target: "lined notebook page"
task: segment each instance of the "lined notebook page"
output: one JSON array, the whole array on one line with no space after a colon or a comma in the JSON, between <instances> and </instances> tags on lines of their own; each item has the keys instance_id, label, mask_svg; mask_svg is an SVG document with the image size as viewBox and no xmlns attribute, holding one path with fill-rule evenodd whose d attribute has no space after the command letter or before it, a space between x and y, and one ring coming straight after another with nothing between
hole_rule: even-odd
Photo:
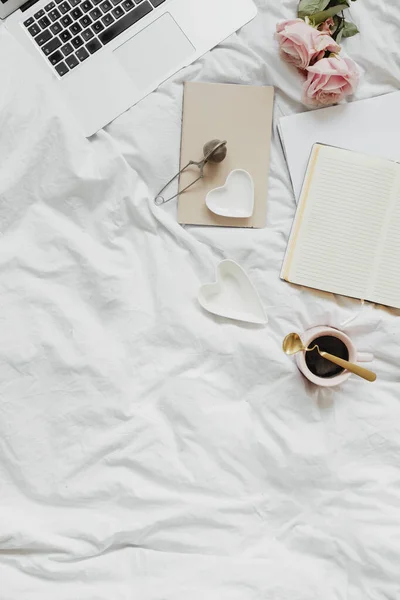
<instances>
[{"instance_id":1,"label":"lined notebook page","mask_svg":"<svg viewBox=\"0 0 400 600\"><path fill-rule=\"evenodd\" d=\"M375 296L390 277L391 268L382 238L392 239L393 249L399 261L399 244L389 230L391 225L391 211L394 206L398 189L397 182L399 170L397 163L327 146L315 145L311 157L281 276L290 282L348 296L380 302ZM400 208L396 212L397 224L393 229L400 226ZM400 289L389 292L398 298ZM382 266L386 261L389 267L383 271Z\"/></svg>"},{"instance_id":2,"label":"lined notebook page","mask_svg":"<svg viewBox=\"0 0 400 600\"><path fill-rule=\"evenodd\" d=\"M400 308L400 184L399 182L395 196L392 208L389 212L386 229L382 238L382 247L379 256L378 266L370 298L374 302L398 308Z\"/></svg>"}]
</instances>

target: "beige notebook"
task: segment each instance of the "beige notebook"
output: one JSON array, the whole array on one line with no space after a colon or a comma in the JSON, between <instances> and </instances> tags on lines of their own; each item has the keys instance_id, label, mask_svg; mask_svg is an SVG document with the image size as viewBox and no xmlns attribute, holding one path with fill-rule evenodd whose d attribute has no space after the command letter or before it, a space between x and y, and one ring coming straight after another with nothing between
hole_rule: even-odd
<instances>
[{"instance_id":1,"label":"beige notebook","mask_svg":"<svg viewBox=\"0 0 400 600\"><path fill-rule=\"evenodd\" d=\"M285 258L281 276L289 282L390 306L400 309L400 167L398 163L328 146L316 144L313 148Z\"/></svg>"},{"instance_id":2,"label":"beige notebook","mask_svg":"<svg viewBox=\"0 0 400 600\"><path fill-rule=\"evenodd\" d=\"M271 132L274 89L270 87L186 82L184 89L183 116L181 148L181 168L191 160L201 160L203 145L211 139L227 140L227 158L218 165L207 164L205 168L205 178L179 197L178 220L181 224L187 224L260 228L265 227L270 153ZM218 216L209 211L205 203L206 194L211 190L224 184L228 175L234 169L243 169L248 171L254 180L255 192L255 206L253 216L247 219L237 219ZM181 175L179 185L180 190L189 184L200 173L195 166Z\"/></svg>"}]
</instances>

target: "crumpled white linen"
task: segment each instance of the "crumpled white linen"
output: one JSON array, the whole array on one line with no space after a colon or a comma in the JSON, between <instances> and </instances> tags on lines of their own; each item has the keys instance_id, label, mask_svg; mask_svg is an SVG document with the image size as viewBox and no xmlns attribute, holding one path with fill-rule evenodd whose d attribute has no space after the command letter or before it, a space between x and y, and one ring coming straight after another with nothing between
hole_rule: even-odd
<instances>
[{"instance_id":1,"label":"crumpled white linen","mask_svg":"<svg viewBox=\"0 0 400 600\"><path fill-rule=\"evenodd\" d=\"M32 599L83 600L173 600L187 598L267 600L397 600L400 596L400 477L398 312L351 300L291 286L278 277L296 205L276 131L278 117L301 111L299 75L280 60L272 34L277 21L295 15L296 1L258 0L259 15L251 24L176 76L88 142L81 137L70 116L30 69L29 59L2 28L0 32L0 586L0 600ZM178 167L182 81L189 79L275 86L276 92L267 227L258 231L179 227L175 219L176 203L157 209L151 198ZM320 390L309 385L281 350L283 335L321 323L338 327L355 316L346 329L361 350L374 352L378 380L374 386L353 378L336 390ZM344 42L345 50L363 69L357 100L400 88L399 7L395 1L359 0L351 10L363 34ZM222 257L235 259L246 269L259 292L270 318L266 328L235 323L206 314L195 300L200 284L214 280L215 266Z\"/></svg>"}]
</instances>

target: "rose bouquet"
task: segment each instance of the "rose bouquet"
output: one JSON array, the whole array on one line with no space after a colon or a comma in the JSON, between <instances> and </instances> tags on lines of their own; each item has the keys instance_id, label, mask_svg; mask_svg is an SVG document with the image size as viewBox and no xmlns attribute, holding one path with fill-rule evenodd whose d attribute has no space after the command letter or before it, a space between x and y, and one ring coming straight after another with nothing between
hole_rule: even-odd
<instances>
[{"instance_id":1,"label":"rose bouquet","mask_svg":"<svg viewBox=\"0 0 400 600\"><path fill-rule=\"evenodd\" d=\"M276 32L282 58L289 63L295 66L303 75L305 79L303 90L303 101L306 105L316 107L337 104L348 95L353 94L358 84L359 76L357 65L350 59L340 57L341 46L339 44L343 38L350 37L358 33L358 28L345 16L345 10L349 8L351 2L357 0L301 0L298 7L298 18L277 24Z\"/></svg>"}]
</instances>

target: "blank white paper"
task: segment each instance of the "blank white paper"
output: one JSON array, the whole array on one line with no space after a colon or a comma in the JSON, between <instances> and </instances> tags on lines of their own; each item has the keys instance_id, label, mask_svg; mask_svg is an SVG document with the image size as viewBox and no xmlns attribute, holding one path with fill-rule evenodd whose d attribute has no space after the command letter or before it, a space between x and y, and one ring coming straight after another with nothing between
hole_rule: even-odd
<instances>
[{"instance_id":1,"label":"blank white paper","mask_svg":"<svg viewBox=\"0 0 400 600\"><path fill-rule=\"evenodd\" d=\"M326 144L396 161L400 160L400 92L396 92L375 98L308 112L281 118L279 126L281 139L283 144L294 190L296 201L300 198L302 186L312 148L315 143Z\"/></svg>"}]
</instances>

